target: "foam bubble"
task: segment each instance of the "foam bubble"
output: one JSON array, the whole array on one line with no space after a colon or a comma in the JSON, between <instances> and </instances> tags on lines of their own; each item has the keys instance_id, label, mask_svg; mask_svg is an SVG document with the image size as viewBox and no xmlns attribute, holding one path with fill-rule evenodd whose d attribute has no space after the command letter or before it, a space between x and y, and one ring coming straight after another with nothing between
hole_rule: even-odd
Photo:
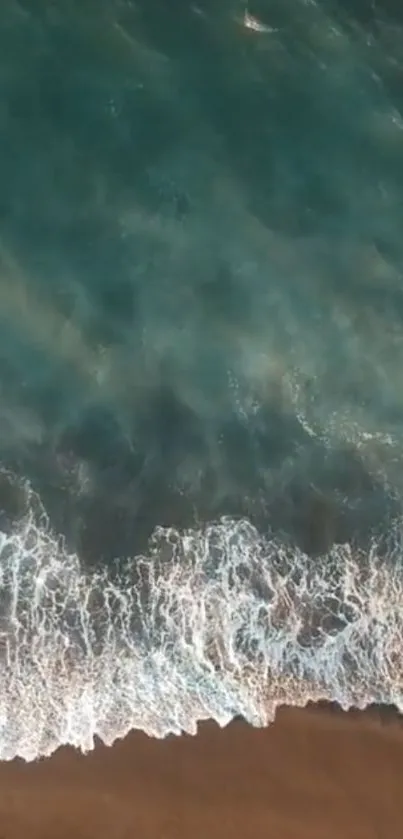
<instances>
[{"instance_id":1,"label":"foam bubble","mask_svg":"<svg viewBox=\"0 0 403 839\"><path fill-rule=\"evenodd\" d=\"M329 553L315 560L269 536L262 536L248 521L225 518L198 530L156 529L147 555L125 560L112 569L85 574L78 557L67 552L62 541L53 535L33 493L27 490L30 503L16 526L0 536L0 760L8 760L18 756L28 761L50 754L61 744L70 744L85 751L93 748L95 735L109 745L135 727L157 738L186 731L195 734L198 721L213 717L222 727L239 714L258 727L271 723L280 704L304 706L309 700L335 700L345 709L377 702L391 703L403 710L402 636L403 630L403 576L400 525L395 526L387 559L378 555L375 543L365 556L348 545L333 547Z\"/></svg>"}]
</instances>

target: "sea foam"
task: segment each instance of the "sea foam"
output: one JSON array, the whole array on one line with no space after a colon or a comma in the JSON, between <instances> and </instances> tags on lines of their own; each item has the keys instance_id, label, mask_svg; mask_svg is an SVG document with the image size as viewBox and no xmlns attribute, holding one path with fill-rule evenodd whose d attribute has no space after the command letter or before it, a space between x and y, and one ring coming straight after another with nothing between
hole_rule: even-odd
<instances>
[{"instance_id":1,"label":"sea foam","mask_svg":"<svg viewBox=\"0 0 403 839\"><path fill-rule=\"evenodd\" d=\"M309 701L333 700L346 709L376 702L390 703L403 710L402 638L403 630L403 575L400 524L396 522L386 554L378 552L375 542L366 554L347 544L333 547L327 554L314 559L269 534L261 535L249 521L226 518L198 529L180 531L169 528L156 528L147 554L120 561L114 568L86 573L78 557L67 551L62 540L52 533L45 514L38 515L38 498L27 488L28 506L17 524L0 536L0 664L2 689L0 699L0 760L10 760L18 755L28 761L51 753L64 743L86 751L93 749L95 736L109 745L132 729L140 729L157 738L183 732L196 733L198 721L213 718L223 727L238 714L257 727L271 723L280 704L303 706Z\"/></svg>"}]
</instances>

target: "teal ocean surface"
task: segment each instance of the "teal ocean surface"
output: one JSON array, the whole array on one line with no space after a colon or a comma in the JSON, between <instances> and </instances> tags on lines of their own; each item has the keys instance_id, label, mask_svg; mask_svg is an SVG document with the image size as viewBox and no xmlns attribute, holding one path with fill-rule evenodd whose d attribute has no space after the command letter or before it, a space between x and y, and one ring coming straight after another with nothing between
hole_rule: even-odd
<instances>
[{"instance_id":1,"label":"teal ocean surface","mask_svg":"<svg viewBox=\"0 0 403 839\"><path fill-rule=\"evenodd\" d=\"M66 742L88 751L97 735L109 744L135 727L155 736L197 730L197 721L213 717L222 726L239 714L258 727L272 722L278 705L330 699L347 709L377 702L403 706L403 12L397 2L316 0L3 0L0 12L0 712L0 759L36 759Z\"/></svg>"}]
</instances>

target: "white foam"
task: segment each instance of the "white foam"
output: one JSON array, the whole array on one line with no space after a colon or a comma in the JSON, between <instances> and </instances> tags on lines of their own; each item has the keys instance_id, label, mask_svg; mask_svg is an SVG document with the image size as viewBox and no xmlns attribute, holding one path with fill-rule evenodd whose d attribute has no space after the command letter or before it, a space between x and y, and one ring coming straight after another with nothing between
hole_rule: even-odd
<instances>
[{"instance_id":1,"label":"white foam","mask_svg":"<svg viewBox=\"0 0 403 839\"><path fill-rule=\"evenodd\" d=\"M252 725L263 726L273 720L278 705L304 705L310 700L336 700L344 709L376 702L392 703L403 711L402 635L403 631L403 573L398 525L395 530L388 559L379 560L375 544L368 555L354 553L348 545L333 548L327 555L315 560L270 538L263 538L249 522L226 519L202 529L182 532L160 528L155 532L148 556L127 560L113 576L105 570L86 576L77 557L68 553L50 531L44 516L40 521L29 511L10 536L0 535L0 759L7 760L20 756L29 762L67 742L85 751L93 748L95 735L109 745L135 727L157 737L184 731L196 733L198 720L212 718L224 726L236 715L243 715Z\"/></svg>"}]
</instances>

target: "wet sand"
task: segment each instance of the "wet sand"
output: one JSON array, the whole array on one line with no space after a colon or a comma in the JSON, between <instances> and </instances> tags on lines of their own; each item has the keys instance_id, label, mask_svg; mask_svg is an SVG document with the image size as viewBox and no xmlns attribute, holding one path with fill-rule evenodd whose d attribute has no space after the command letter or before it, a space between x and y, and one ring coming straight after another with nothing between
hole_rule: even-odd
<instances>
[{"instance_id":1,"label":"wet sand","mask_svg":"<svg viewBox=\"0 0 403 839\"><path fill-rule=\"evenodd\" d=\"M28 835L33 839L159 839L238 839L364 839L397 839L403 835L403 720L391 711L375 710L347 714L331 708L312 708L303 710L283 709L270 729L255 730L238 720L222 731L210 723L202 725L196 739L186 736L158 741L136 732L109 749L100 744L87 756L62 747L52 758L29 765L19 761L0 765L0 839L19 839Z\"/></svg>"}]
</instances>

